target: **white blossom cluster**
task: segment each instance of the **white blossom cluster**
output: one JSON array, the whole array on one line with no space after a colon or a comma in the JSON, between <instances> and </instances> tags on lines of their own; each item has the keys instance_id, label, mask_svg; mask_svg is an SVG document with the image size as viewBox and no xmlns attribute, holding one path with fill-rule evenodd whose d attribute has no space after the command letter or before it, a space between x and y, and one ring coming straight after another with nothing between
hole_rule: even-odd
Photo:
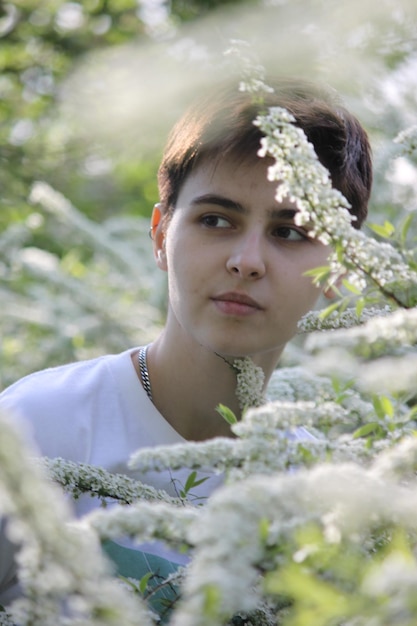
<instances>
[{"instance_id":1,"label":"white blossom cluster","mask_svg":"<svg viewBox=\"0 0 417 626\"><path fill-rule=\"evenodd\" d=\"M100 228L93 222L91 222L62 194L43 181L36 181L32 187L29 199L32 204L40 204L44 210L48 212L65 223L76 228L83 237L94 242L97 249L105 251L109 254L111 259L127 271L131 271L133 264L141 261L141 257L135 255L135 251L125 245L112 238L106 230Z\"/></svg>"},{"instance_id":2,"label":"white blossom cluster","mask_svg":"<svg viewBox=\"0 0 417 626\"><path fill-rule=\"evenodd\" d=\"M234 459L236 452L236 447L235 443L232 439L218 437L202 442L190 442L150 448L144 448L139 450L131 456L129 463L130 467L144 472L151 471L162 471L168 469L176 470L185 467L189 468L190 470L197 469L205 470L209 468L222 472Z\"/></svg>"},{"instance_id":3,"label":"white blossom cluster","mask_svg":"<svg viewBox=\"0 0 417 626\"><path fill-rule=\"evenodd\" d=\"M141 450L134 455L133 465L141 470L145 468L159 469L179 466L184 467L199 467L202 458L206 463L210 463L218 472L224 472L228 480L235 481L254 473L272 473L278 471L286 471L289 467L301 465L305 462L305 452L307 448L312 461L324 460L330 449L326 440L309 437L301 438L285 436L291 434L275 430L268 440L268 436L255 436L234 440L218 438L214 441L200 442L192 445L164 446ZM226 451L228 455L221 455ZM178 463L181 458L183 463Z\"/></svg>"},{"instance_id":4,"label":"white blossom cluster","mask_svg":"<svg viewBox=\"0 0 417 626\"><path fill-rule=\"evenodd\" d=\"M73 525L73 538L69 541L60 521L55 530L56 540L65 544L56 556L68 571L68 560L73 561L74 538L82 531L88 539L96 533L103 539L129 535L136 541L163 540L173 547L180 545L192 547L194 556L185 576L185 594L183 602L174 613L173 624L219 626L235 612L249 613L257 608L265 592L258 584L261 570L286 566L279 545L291 546L297 531L312 522L319 525L325 541L332 543L345 541L364 552L373 550L372 529L395 519L395 523L413 531L417 522L415 511L409 516L410 509L417 504L417 494L414 475L417 455L417 439L402 443L391 451L383 452L388 443L379 446L375 461L369 470L360 467L364 461L368 465L372 453L364 440L343 436L331 442L323 434L313 437L302 434L298 438L296 425L310 423L312 429L322 421L349 419L340 403L299 401L293 402L276 402L248 410L240 423L232 426L238 438L198 444L185 444L180 451L173 446L160 450L159 465L175 463L177 453L183 464L191 465L186 448L192 449L196 461L206 453L205 463L212 464L205 448L211 445L212 460L223 458L226 449L221 446L227 441L229 453L237 464L229 474L230 486L220 487L204 507L176 506L167 502L139 502L128 507L118 506L97 511ZM57 579L52 583L47 574L32 586L32 592L38 598L49 597L59 584L73 610L70 587L61 581L53 550L51 567ZM90 576L97 576L97 570L84 564L69 565L70 577L76 569L85 586ZM49 624L50 607L47 600L33 624ZM50 520L50 512L41 509L38 514L48 520L48 532L52 537L55 521ZM303 395L303 380L294 375L294 395ZM406 494L393 481L398 477L409 480L410 487ZM308 553L308 546L286 557L301 561ZM135 621L123 619L122 624L147 624L137 612ZM335 393L318 379L323 395ZM282 376L290 388L291 374L283 370ZM216 600L208 613L205 608L213 594ZM310 388L304 395L311 395L314 377L305 375L304 381L311 377ZM109 595L107 588L99 576L97 583ZM18 482L21 475L12 467L13 475ZM333 465L321 465L331 457ZM38 497L30 484L32 494L38 504ZM394 584L383 577L379 583ZM57 625L64 622L54 614ZM351 459L355 465L342 465ZM48 546L47 558L51 560L51 551ZM307 471L306 465L318 465ZM417 591L412 585L408 593ZM115 598L110 594L106 601Z\"/></svg>"},{"instance_id":5,"label":"white blossom cluster","mask_svg":"<svg viewBox=\"0 0 417 626\"><path fill-rule=\"evenodd\" d=\"M313 401L316 399L321 399L328 401L331 397L331 382L329 379L312 375L303 368L299 366L283 367L275 369L269 381L266 392L266 398L268 402L278 401L285 402L294 402L298 400L307 401Z\"/></svg>"},{"instance_id":6,"label":"white blossom cluster","mask_svg":"<svg viewBox=\"0 0 417 626\"><path fill-rule=\"evenodd\" d=\"M354 284L354 272L358 271L359 286L362 273L369 277L385 294L393 296L398 304L406 307L407 301L402 302L398 293L404 293L417 286L417 274L403 258L400 252L387 242L380 242L368 236L362 231L356 230L351 226L344 232L332 232L332 243L341 245L343 250L344 262L351 273L350 281Z\"/></svg>"},{"instance_id":7,"label":"white blossom cluster","mask_svg":"<svg viewBox=\"0 0 417 626\"><path fill-rule=\"evenodd\" d=\"M409 394L414 396L417 385L417 355L415 351L406 354L393 356L384 356L371 361L358 364L358 387L366 392L377 393L382 392L392 394Z\"/></svg>"},{"instance_id":8,"label":"white blossom cluster","mask_svg":"<svg viewBox=\"0 0 417 626\"><path fill-rule=\"evenodd\" d=\"M394 140L394 142L399 144L402 146L404 154L415 154L417 151L417 125L413 125L407 129L400 132Z\"/></svg>"},{"instance_id":9,"label":"white blossom cluster","mask_svg":"<svg viewBox=\"0 0 417 626\"><path fill-rule=\"evenodd\" d=\"M322 401L318 403L309 401L285 402L279 400L264 405L256 409L248 410L243 420L232 426L233 432L239 437L244 438L276 436L277 429L286 433L295 427L301 426L319 431L320 427L324 431L323 425L342 423L347 423L353 419L340 404Z\"/></svg>"},{"instance_id":10,"label":"white blossom cluster","mask_svg":"<svg viewBox=\"0 0 417 626\"><path fill-rule=\"evenodd\" d=\"M22 547L16 557L20 582L25 595L11 603L9 611L13 621L21 626L54 626L61 624L72 626L137 625L150 626L151 622L145 609L139 601L126 594L112 577L109 565L102 555L96 535L69 525L70 515L67 505L58 489L46 481L36 466L30 459L30 451L26 449L12 425L4 415L0 417L0 463L1 471L0 498L2 514L8 516L7 530L9 539Z\"/></svg>"},{"instance_id":11,"label":"white blossom cluster","mask_svg":"<svg viewBox=\"0 0 417 626\"><path fill-rule=\"evenodd\" d=\"M299 210L295 218L297 225L308 225L310 235L343 251L343 264L351 273L350 282L361 289L366 285L365 276L369 278L388 294L395 295L399 287L403 289L417 285L417 274L404 260L399 252L388 243L376 241L353 227L351 223L353 217L348 210L350 205L341 193L332 186L328 170L320 163L312 145L307 139L303 130L294 125L295 119L287 110L280 107L271 107L268 114L258 116L254 123L264 132L259 153L261 157L270 156L276 161L268 169L268 179L278 182L276 197L279 203L286 197L296 204ZM330 262L336 272L341 270L339 257L333 252Z\"/></svg>"},{"instance_id":12,"label":"white blossom cluster","mask_svg":"<svg viewBox=\"0 0 417 626\"><path fill-rule=\"evenodd\" d=\"M250 44L243 40L234 39L230 41L230 46L224 53L225 57L228 57L237 63L239 74L241 78L239 85L239 91L251 93L255 97L261 97L265 93L270 93L274 90L265 82L265 69L259 62L250 48Z\"/></svg>"},{"instance_id":13,"label":"white blossom cluster","mask_svg":"<svg viewBox=\"0 0 417 626\"><path fill-rule=\"evenodd\" d=\"M0 626L15 626L15 625L11 616L8 612L4 611L0 611Z\"/></svg>"},{"instance_id":14,"label":"white blossom cluster","mask_svg":"<svg viewBox=\"0 0 417 626\"><path fill-rule=\"evenodd\" d=\"M237 381L236 394L241 410L245 410L247 407L256 406L260 406L264 401L264 395L263 393L265 381L265 376L262 368L256 365L250 357L234 359L232 367L236 374Z\"/></svg>"},{"instance_id":15,"label":"white blossom cluster","mask_svg":"<svg viewBox=\"0 0 417 626\"><path fill-rule=\"evenodd\" d=\"M299 333L307 333L315 331L322 331L333 330L341 328L348 328L362 324L374 317L386 316L392 312L392 308L386 304L384 307L369 307L365 309L358 314L355 308L350 308L343 311L333 311L328 315L323 317L320 311L315 310L311 311L304 315L298 323L298 329Z\"/></svg>"},{"instance_id":16,"label":"white blossom cluster","mask_svg":"<svg viewBox=\"0 0 417 626\"><path fill-rule=\"evenodd\" d=\"M185 467L203 470L209 468L224 473L228 481L235 481L254 474L268 474L285 471L289 468L316 463L335 457L339 460L354 460L361 463L369 460L371 452L364 439L355 440L351 447L351 437L340 439L338 429L354 431L361 420L366 422L376 418L370 404L358 399L358 394L348 390L340 403L335 402L336 394L329 387L326 391L326 398L320 397L314 401L274 401L246 411L241 421L230 427L238 439L217 438L206 441L155 447L140 450L131 457L130 466L141 471L160 471ZM299 381L300 388L308 380L306 376Z\"/></svg>"},{"instance_id":17,"label":"white blossom cluster","mask_svg":"<svg viewBox=\"0 0 417 626\"><path fill-rule=\"evenodd\" d=\"M316 465L330 459L335 462L347 462L352 461L359 464L368 464L376 450L370 450L365 438L355 439L352 435L357 426L358 414L345 409L339 404L332 402L287 402L275 401L258 408L248 411L243 420L232 426L233 431L240 439L242 443L236 445L234 465L231 465L228 474L228 482L238 481L254 475L271 475L277 472L284 472L290 469ZM367 414L368 420L376 416L368 410ZM383 440L382 449L389 445L388 441Z\"/></svg>"},{"instance_id":18,"label":"white blossom cluster","mask_svg":"<svg viewBox=\"0 0 417 626\"><path fill-rule=\"evenodd\" d=\"M165 491L157 489L122 474L113 474L99 467L81 463L77 463L60 458L51 459L44 458L40 461L46 468L51 479L60 485L66 493L70 493L75 500L83 493L88 493L99 498L116 500L124 504L130 504L138 500L153 501L163 501L173 504L182 504L182 500L169 496Z\"/></svg>"},{"instance_id":19,"label":"white blossom cluster","mask_svg":"<svg viewBox=\"0 0 417 626\"><path fill-rule=\"evenodd\" d=\"M193 523L198 515L198 509L193 506L173 507L164 503L139 502L128 507L118 505L107 511L98 509L89 514L80 524L86 524L97 532L101 539L115 539L125 536L130 537L140 543L161 539L175 548L184 547L187 543L187 534L189 526Z\"/></svg>"},{"instance_id":20,"label":"white blossom cluster","mask_svg":"<svg viewBox=\"0 0 417 626\"><path fill-rule=\"evenodd\" d=\"M270 379L267 389L267 396L269 401L293 402L304 401L317 403L326 402L333 402L341 405L347 413L345 419L347 423L354 419L361 421L368 421L374 413L373 405L366 400L349 384L339 389L328 377L316 375L304 368L295 366L279 368L274 371Z\"/></svg>"},{"instance_id":21,"label":"white blossom cluster","mask_svg":"<svg viewBox=\"0 0 417 626\"><path fill-rule=\"evenodd\" d=\"M417 471L417 437L414 432L413 436L405 438L395 446L390 448L376 456L372 468L373 473L382 480L400 480L410 484L415 482Z\"/></svg>"},{"instance_id":22,"label":"white blossom cluster","mask_svg":"<svg viewBox=\"0 0 417 626\"><path fill-rule=\"evenodd\" d=\"M356 354L367 357L376 357L403 348L414 346L417 342L417 308L407 310L399 309L388 315L372 318L361 326L337 330L330 334L322 333L310 335L306 342L306 349L312 352L324 350L337 345L338 349L345 348Z\"/></svg>"},{"instance_id":23,"label":"white blossom cluster","mask_svg":"<svg viewBox=\"0 0 417 626\"><path fill-rule=\"evenodd\" d=\"M326 212L335 209L335 214L339 217L338 224L341 228L349 225L352 218L348 211L350 205L341 193L332 187L328 170L320 163L313 146L307 139L303 130L294 124L295 120L294 116L282 107L271 107L267 115L259 115L254 123L264 134L258 154L262 157L271 156L276 162L268 168L268 179L272 181L278 181L276 196L277 201L281 202L286 198L295 203L299 210L297 221L301 224L311 224L311 235L318 237L325 243L331 243L325 227L333 213L329 216ZM315 218L322 218L317 223Z\"/></svg>"},{"instance_id":24,"label":"white blossom cluster","mask_svg":"<svg viewBox=\"0 0 417 626\"><path fill-rule=\"evenodd\" d=\"M330 459L333 464L346 463L354 463L368 467L370 462L379 454L383 453L394 444L389 437L375 441L371 447L367 438L356 438L349 433L347 434L341 434L336 440L331 442L329 446L329 453L325 461Z\"/></svg>"},{"instance_id":25,"label":"white blossom cluster","mask_svg":"<svg viewBox=\"0 0 417 626\"><path fill-rule=\"evenodd\" d=\"M379 528L395 524L413 533L417 528L417 486L405 487L386 479L382 480L370 470L366 470L355 464L323 465L309 471L303 470L291 474L249 478L236 487L231 485L217 492L202 511L198 523L190 527L190 538L197 546L185 584L184 598L174 616L173 626L213 626L238 609L252 610L260 599L261 589L257 584L262 566L267 561L270 568L276 567L278 573L287 560L301 564L309 558L309 546L286 555L279 550L274 552L273 546L293 545L300 528L314 523L320 530L322 540L325 545L343 545L360 554L367 539ZM385 591L400 587L388 571L368 569L363 575L363 582L358 582L358 591L371 607L375 596L382 592L376 590L376 580ZM411 577L400 606L404 608L417 591L417 577ZM217 596L210 615L204 610L209 594L217 589ZM395 597L391 603L388 595L388 606L380 609L384 614L394 610ZM222 573L221 586L218 582L220 569Z\"/></svg>"}]
</instances>

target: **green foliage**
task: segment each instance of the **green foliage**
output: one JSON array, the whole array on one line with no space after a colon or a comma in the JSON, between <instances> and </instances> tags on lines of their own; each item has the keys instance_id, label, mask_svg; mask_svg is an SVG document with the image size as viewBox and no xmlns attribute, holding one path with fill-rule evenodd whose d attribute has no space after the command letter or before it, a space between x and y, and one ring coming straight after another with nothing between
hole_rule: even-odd
<instances>
[{"instance_id":1,"label":"green foliage","mask_svg":"<svg viewBox=\"0 0 417 626\"><path fill-rule=\"evenodd\" d=\"M206 585L205 590L205 598L203 608L204 614L208 619L212 618L216 618L219 609L220 599L220 580L218 585L212 584Z\"/></svg>"},{"instance_id":2,"label":"green foliage","mask_svg":"<svg viewBox=\"0 0 417 626\"><path fill-rule=\"evenodd\" d=\"M240 0L172 0L171 4L171 8L175 16L180 19L186 21L201 17L214 9L228 7L235 7L243 4L254 3L253 0L247 0L243 2Z\"/></svg>"},{"instance_id":3,"label":"green foliage","mask_svg":"<svg viewBox=\"0 0 417 626\"><path fill-rule=\"evenodd\" d=\"M237 423L237 418L233 411L231 410L226 406L220 403L216 409L219 414L223 417L227 423L231 425Z\"/></svg>"},{"instance_id":4,"label":"green foliage","mask_svg":"<svg viewBox=\"0 0 417 626\"><path fill-rule=\"evenodd\" d=\"M207 477L202 478L198 478L198 475L196 471L192 471L187 478L183 489L179 491L180 498L187 499L191 494L191 490L205 482L207 479Z\"/></svg>"},{"instance_id":5,"label":"green foliage","mask_svg":"<svg viewBox=\"0 0 417 626\"><path fill-rule=\"evenodd\" d=\"M57 107L63 99L63 84L79 63L93 53L112 50L135 41L151 42L160 35L160 31L153 31L136 0L90 0L86 2L68 2L64 0L50 0L40 3L36 0L18 0L0 5L0 95L0 185L2 189L2 211L0 215L0 228L4 228L12 220L16 218L16 204L19 204L18 219L25 220L29 209L23 205L31 185L37 179L45 180L71 198L80 209L95 219L102 219L122 207L124 213L149 215L152 206L157 200L155 181L159 151L148 155L149 162L143 163L137 158L119 159L110 146L98 141L87 147L78 141L72 134L69 121L57 121ZM221 3L196 0L192 3L172 3L161 23L160 29L173 28L172 20L179 25L181 21L194 19L216 8Z\"/></svg>"},{"instance_id":6,"label":"green foliage","mask_svg":"<svg viewBox=\"0 0 417 626\"><path fill-rule=\"evenodd\" d=\"M265 586L269 593L285 595L293 603L294 609L284 623L289 626L306 626L313 623L318 626L327 626L331 624L354 623L355 616L361 615L362 620L372 620L375 613L384 614L384 598L377 599L367 592L367 580L391 562L401 561L413 566L417 565L414 553L415 545L403 532L393 529L378 529L377 533L382 535L391 535L389 543L383 542L379 547L375 541L375 550L364 565L362 546L339 542L329 543L323 536L321 529L317 526L306 526L298 535L299 549L294 560L284 567L267 575L265 579ZM411 624L412 607L402 606L402 624ZM387 609L386 619L390 613Z\"/></svg>"},{"instance_id":7,"label":"green foliage","mask_svg":"<svg viewBox=\"0 0 417 626\"><path fill-rule=\"evenodd\" d=\"M132 220L127 217L111 218L101 223L94 223L46 186L47 195L40 205L40 212L33 212L24 223L11 224L0 236L0 261L2 269L1 291L4 304L0 324L1 330L0 357L0 386L6 386L24 374L39 369L107 352L120 351L128 345L139 345L154 337L159 327L161 302L164 292L164 286L154 264L148 232L148 220ZM49 239L55 243L48 252L35 243Z\"/></svg>"}]
</instances>

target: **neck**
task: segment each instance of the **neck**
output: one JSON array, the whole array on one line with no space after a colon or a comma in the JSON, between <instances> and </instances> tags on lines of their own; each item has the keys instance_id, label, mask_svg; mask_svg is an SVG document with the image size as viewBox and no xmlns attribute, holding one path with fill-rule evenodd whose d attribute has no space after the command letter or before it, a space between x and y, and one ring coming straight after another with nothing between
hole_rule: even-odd
<instances>
[{"instance_id":1,"label":"neck","mask_svg":"<svg viewBox=\"0 0 417 626\"><path fill-rule=\"evenodd\" d=\"M187 440L199 441L219 436L233 436L229 425L215 409L220 404L227 406L240 420L241 412L236 394L236 373L230 365L234 358L225 358L201 346L197 348L178 341L178 337L171 340L168 333L164 332L148 349L147 362L152 389L153 401L158 410L177 432ZM271 363L258 363L265 372L265 386L275 366L276 356ZM137 356L133 360L137 369Z\"/></svg>"}]
</instances>

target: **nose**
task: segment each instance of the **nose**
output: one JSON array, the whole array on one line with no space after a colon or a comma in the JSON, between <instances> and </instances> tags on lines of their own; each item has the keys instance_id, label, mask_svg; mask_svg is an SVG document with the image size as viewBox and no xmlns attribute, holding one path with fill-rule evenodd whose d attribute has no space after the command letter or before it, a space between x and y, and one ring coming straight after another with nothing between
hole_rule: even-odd
<instances>
[{"instance_id":1,"label":"nose","mask_svg":"<svg viewBox=\"0 0 417 626\"><path fill-rule=\"evenodd\" d=\"M229 272L238 276L243 279L258 279L264 276L266 269L264 255L265 251L262 238L258 233L251 233L246 236L238 239L233 247L228 258L226 265Z\"/></svg>"}]
</instances>

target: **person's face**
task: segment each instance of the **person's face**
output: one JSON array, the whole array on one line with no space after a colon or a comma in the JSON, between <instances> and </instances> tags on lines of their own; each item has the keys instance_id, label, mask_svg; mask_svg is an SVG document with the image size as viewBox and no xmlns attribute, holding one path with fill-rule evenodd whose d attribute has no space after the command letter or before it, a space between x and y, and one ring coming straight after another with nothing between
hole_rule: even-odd
<instances>
[{"instance_id":1,"label":"person's face","mask_svg":"<svg viewBox=\"0 0 417 626\"><path fill-rule=\"evenodd\" d=\"M159 267L168 272L168 286L169 302L168 325L173 323L176 330L201 345L220 354L237 357L274 351L279 355L285 345L296 333L298 320L312 308L319 294L318 289L303 272L326 263L329 249L320 243L308 237L306 229L294 225L295 205L290 202L277 203L275 199L276 184L267 180L267 162L264 158L254 163L237 164L231 158L212 163L203 163L189 175L181 189L176 207L163 236L161 227L155 239L155 253Z\"/></svg>"}]
</instances>

